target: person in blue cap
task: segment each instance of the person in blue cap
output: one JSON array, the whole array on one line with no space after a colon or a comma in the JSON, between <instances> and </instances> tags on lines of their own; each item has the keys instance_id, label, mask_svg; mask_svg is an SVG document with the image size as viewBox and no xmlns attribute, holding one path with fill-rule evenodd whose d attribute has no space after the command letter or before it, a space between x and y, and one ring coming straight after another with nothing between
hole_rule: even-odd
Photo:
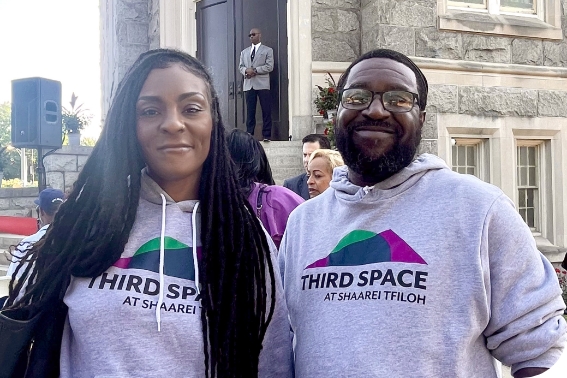
<instances>
[{"instance_id":1,"label":"person in blue cap","mask_svg":"<svg viewBox=\"0 0 567 378\"><path fill-rule=\"evenodd\" d=\"M25 238L17 245L16 245L12 254L12 261L7 272L7 276L12 276L17 267L20 263L27 250L36 242L40 240L45 234L57 211L64 200L64 194L60 189L47 188L40 192L38 198L33 201L37 205L38 215L38 223L39 229L36 233ZM24 272L23 268L20 272Z\"/></svg>"}]
</instances>

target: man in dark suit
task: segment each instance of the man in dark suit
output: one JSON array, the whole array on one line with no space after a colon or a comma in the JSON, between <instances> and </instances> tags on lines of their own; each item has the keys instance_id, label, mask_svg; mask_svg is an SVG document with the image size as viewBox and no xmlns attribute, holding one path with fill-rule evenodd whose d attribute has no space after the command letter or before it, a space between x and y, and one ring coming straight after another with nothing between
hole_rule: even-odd
<instances>
[{"instance_id":1,"label":"man in dark suit","mask_svg":"<svg viewBox=\"0 0 567 378\"><path fill-rule=\"evenodd\" d=\"M299 175L284 181L283 186L293 191L306 200L310 199L307 183L307 166L311 153L317 149L331 149L330 143L327 137L321 134L309 134L302 139L303 147L303 163L305 170L305 172Z\"/></svg>"},{"instance_id":2,"label":"man in dark suit","mask_svg":"<svg viewBox=\"0 0 567 378\"><path fill-rule=\"evenodd\" d=\"M249 35L252 45L241 52L240 57L239 69L244 77L243 89L245 93L247 112L246 122L247 132L253 135L255 128L256 120L255 116L256 112L257 100L259 98L262 111L263 125L262 130L262 134L264 142L269 142L271 137L272 122L271 115L270 79L269 74L273 69L274 65L273 49L261 44L261 31L257 28L253 28Z\"/></svg>"}]
</instances>

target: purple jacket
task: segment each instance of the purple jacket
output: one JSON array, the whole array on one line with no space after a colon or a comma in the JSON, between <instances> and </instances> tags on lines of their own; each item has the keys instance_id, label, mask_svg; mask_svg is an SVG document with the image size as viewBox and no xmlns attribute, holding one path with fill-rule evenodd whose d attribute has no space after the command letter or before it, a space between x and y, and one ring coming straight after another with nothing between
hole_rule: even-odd
<instances>
[{"instance_id":1,"label":"purple jacket","mask_svg":"<svg viewBox=\"0 0 567 378\"><path fill-rule=\"evenodd\" d=\"M261 201L260 219L264 227L269 233L277 248L279 249L280 243L285 230L289 214L300 204L305 200L289 189L277 185L269 186L263 184L255 183L254 187L248 197L248 201L255 210L258 216L257 210L258 198L261 185L263 189Z\"/></svg>"}]
</instances>

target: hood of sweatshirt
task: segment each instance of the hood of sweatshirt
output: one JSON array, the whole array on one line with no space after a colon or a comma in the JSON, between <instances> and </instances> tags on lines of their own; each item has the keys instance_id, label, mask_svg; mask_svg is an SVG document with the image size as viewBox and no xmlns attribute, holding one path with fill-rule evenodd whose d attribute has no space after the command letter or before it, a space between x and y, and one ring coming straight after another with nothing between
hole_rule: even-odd
<instances>
[{"instance_id":1,"label":"hood of sweatshirt","mask_svg":"<svg viewBox=\"0 0 567 378\"><path fill-rule=\"evenodd\" d=\"M356 185L351 182L348 177L348 168L346 165L334 169L333 176L330 186L334 189L337 197L343 200L356 202L361 201L370 201L381 200L389 198L399 194L411 187L426 173L432 170L449 169L446 163L440 158L431 154L424 153L420 155L409 165L397 173L387 179L372 186L362 187Z\"/></svg>"},{"instance_id":2,"label":"hood of sweatshirt","mask_svg":"<svg viewBox=\"0 0 567 378\"><path fill-rule=\"evenodd\" d=\"M192 241L193 261L195 269L195 284L197 293L200 293L199 270L197 251L197 235L198 221L197 216L199 205L199 200L188 200L176 202L148 175L146 167L142 171L140 195L141 199L161 206L160 256L159 265L159 275L160 279L158 303L156 307L156 320L159 332L161 329L161 313L160 309L163 302L164 292L163 293L164 285L165 243L166 215L166 206L178 206L181 211L192 213Z\"/></svg>"}]
</instances>

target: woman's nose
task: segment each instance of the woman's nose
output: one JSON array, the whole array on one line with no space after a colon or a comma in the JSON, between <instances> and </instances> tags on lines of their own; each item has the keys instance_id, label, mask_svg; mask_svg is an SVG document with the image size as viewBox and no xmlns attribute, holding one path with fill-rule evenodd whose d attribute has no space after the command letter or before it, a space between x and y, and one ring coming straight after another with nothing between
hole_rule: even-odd
<instances>
[{"instance_id":1,"label":"woman's nose","mask_svg":"<svg viewBox=\"0 0 567 378\"><path fill-rule=\"evenodd\" d=\"M181 114L175 110L171 109L166 112L165 116L164 121L161 126L162 130L167 132L174 133L178 132L184 129L184 123Z\"/></svg>"}]
</instances>

